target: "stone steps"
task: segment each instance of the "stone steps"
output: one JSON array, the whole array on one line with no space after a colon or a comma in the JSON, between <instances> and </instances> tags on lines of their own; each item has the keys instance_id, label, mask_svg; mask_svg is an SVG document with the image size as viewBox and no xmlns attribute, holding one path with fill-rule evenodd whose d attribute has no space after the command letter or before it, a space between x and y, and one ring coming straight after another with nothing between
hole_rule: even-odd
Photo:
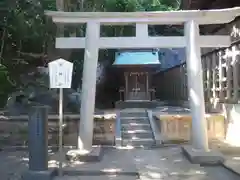
<instances>
[{"instance_id":1,"label":"stone steps","mask_svg":"<svg viewBox=\"0 0 240 180\"><path fill-rule=\"evenodd\" d=\"M134 137L139 138L152 138L152 131L147 131L143 132L139 132L137 133L135 132L136 133L122 132L122 138L125 139L130 139Z\"/></svg>"},{"instance_id":2,"label":"stone steps","mask_svg":"<svg viewBox=\"0 0 240 180\"><path fill-rule=\"evenodd\" d=\"M140 130L132 130L124 131L123 129L122 133L127 133L131 134L140 133L146 133L150 131L151 132L150 130L138 129Z\"/></svg>"},{"instance_id":3,"label":"stone steps","mask_svg":"<svg viewBox=\"0 0 240 180\"><path fill-rule=\"evenodd\" d=\"M122 146L144 147L150 147L154 146L155 142L155 140L153 136L152 129L146 111L142 109L141 110L129 109L128 109L121 112L120 111L121 130Z\"/></svg>"},{"instance_id":4,"label":"stone steps","mask_svg":"<svg viewBox=\"0 0 240 180\"><path fill-rule=\"evenodd\" d=\"M123 139L122 142L122 146L126 146L141 147L151 147L153 146L155 141L154 140L153 138L142 138L140 139Z\"/></svg>"},{"instance_id":5,"label":"stone steps","mask_svg":"<svg viewBox=\"0 0 240 180\"><path fill-rule=\"evenodd\" d=\"M121 118L128 117L136 117L134 118L141 117L146 117L146 112L142 111L136 112L126 112L122 111L121 113L120 111L120 116Z\"/></svg>"},{"instance_id":6,"label":"stone steps","mask_svg":"<svg viewBox=\"0 0 240 180\"><path fill-rule=\"evenodd\" d=\"M149 124L148 119L148 117L136 117L138 118L132 117L125 117L121 118L121 123L123 124L134 123L145 124Z\"/></svg>"},{"instance_id":7,"label":"stone steps","mask_svg":"<svg viewBox=\"0 0 240 180\"><path fill-rule=\"evenodd\" d=\"M151 128L150 124L134 124L130 123L132 124L122 124L121 126L121 130L124 131L139 131L148 130L146 131L150 130L151 132Z\"/></svg>"}]
</instances>

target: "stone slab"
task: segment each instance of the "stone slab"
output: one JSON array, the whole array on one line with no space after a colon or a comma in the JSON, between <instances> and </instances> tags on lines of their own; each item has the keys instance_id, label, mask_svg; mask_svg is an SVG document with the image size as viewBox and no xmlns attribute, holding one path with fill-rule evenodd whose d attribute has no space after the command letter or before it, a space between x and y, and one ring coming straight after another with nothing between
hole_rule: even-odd
<instances>
[{"instance_id":1,"label":"stone slab","mask_svg":"<svg viewBox=\"0 0 240 180\"><path fill-rule=\"evenodd\" d=\"M55 177L54 180L136 180L139 178L134 176L121 175L113 176L105 175L101 175L99 176L69 176Z\"/></svg>"},{"instance_id":2,"label":"stone slab","mask_svg":"<svg viewBox=\"0 0 240 180\"><path fill-rule=\"evenodd\" d=\"M100 146L93 146L91 151L87 153L84 153L79 150L71 150L66 153L66 159L70 161L74 161L89 162L96 162L101 161L103 154L103 148Z\"/></svg>"},{"instance_id":3,"label":"stone slab","mask_svg":"<svg viewBox=\"0 0 240 180\"><path fill-rule=\"evenodd\" d=\"M100 170L96 171L88 170L76 170L64 169L63 171L63 175L70 176L135 176L135 177L139 175L139 173L137 171L133 172L122 171L116 170L106 171Z\"/></svg>"},{"instance_id":4,"label":"stone slab","mask_svg":"<svg viewBox=\"0 0 240 180\"><path fill-rule=\"evenodd\" d=\"M116 149L112 147L106 148L105 146L104 151L104 155L101 160L102 161L96 162L84 162L76 161L70 162L68 161L64 162L65 165L63 169L63 174L70 176L98 176L102 175L106 176L110 175L119 176L134 176L138 173L135 165L134 164L134 159L132 151L127 149L126 150L120 149Z\"/></svg>"},{"instance_id":5,"label":"stone slab","mask_svg":"<svg viewBox=\"0 0 240 180\"><path fill-rule=\"evenodd\" d=\"M224 158L222 154L219 152L214 151L210 150L206 152L207 151L196 149L195 149L191 146L187 145L182 147L182 151L183 153L192 164L209 165L220 165L224 162Z\"/></svg>"},{"instance_id":6,"label":"stone slab","mask_svg":"<svg viewBox=\"0 0 240 180\"><path fill-rule=\"evenodd\" d=\"M223 163L223 167L224 167L234 173L240 176L240 155L239 157L227 158L227 160Z\"/></svg>"},{"instance_id":7,"label":"stone slab","mask_svg":"<svg viewBox=\"0 0 240 180\"><path fill-rule=\"evenodd\" d=\"M119 148L122 146L122 139L120 138L116 138L115 141L115 145L118 149Z\"/></svg>"},{"instance_id":8,"label":"stone slab","mask_svg":"<svg viewBox=\"0 0 240 180\"><path fill-rule=\"evenodd\" d=\"M57 173L56 169L51 169L53 170L41 171L33 171L29 170L23 173L22 176L22 180L52 180L57 174Z\"/></svg>"}]
</instances>

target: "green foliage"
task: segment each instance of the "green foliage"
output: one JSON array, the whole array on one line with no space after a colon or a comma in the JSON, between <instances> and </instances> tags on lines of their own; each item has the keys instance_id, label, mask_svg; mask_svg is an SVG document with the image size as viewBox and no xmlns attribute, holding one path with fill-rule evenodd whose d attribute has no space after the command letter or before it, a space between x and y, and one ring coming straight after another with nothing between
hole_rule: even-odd
<instances>
[{"instance_id":1,"label":"green foliage","mask_svg":"<svg viewBox=\"0 0 240 180\"><path fill-rule=\"evenodd\" d=\"M44 10L56 10L56 0L13 0L1 0L0 3L0 81L0 97L2 101L0 103L6 100L9 93L18 90L31 89L28 84L24 83L21 75L24 74L35 71L37 66L45 66L50 59L48 57L52 52L54 45L56 30L55 25L45 17ZM65 11L93 11L116 12L150 11L159 11L174 10L178 9L179 4L178 0L86 0L82 1L76 0L65 0ZM131 36L134 32L134 28L130 26L123 27L113 26L111 27L103 27L103 34L106 36L112 35L113 36ZM81 71L83 64L83 52L74 52L71 57L71 58L75 65L75 80L76 88L81 82ZM114 53L111 49L101 52L100 59L101 62L114 58ZM78 28L79 35L83 37L84 31L84 26L71 29L74 33ZM153 28L153 31L156 35L158 31L162 33L158 28ZM42 86L38 81L32 86ZM71 33L69 29L67 33Z\"/></svg>"},{"instance_id":2,"label":"green foliage","mask_svg":"<svg viewBox=\"0 0 240 180\"><path fill-rule=\"evenodd\" d=\"M44 13L45 8L55 10L55 0L40 1L20 0L11 1L7 0L2 0L0 3L0 23L0 39L1 37L0 46L0 63L5 68L3 74L2 70L0 73L5 75L1 75L1 86L0 91L2 96L6 96L10 93L15 89L23 86L20 78L21 74L27 73L31 70L35 68L40 65L45 65L47 50L49 46L53 46L55 33L55 29L52 23L46 21ZM14 85L9 86L9 81L13 81ZM6 90L5 86L11 89L7 91Z\"/></svg>"},{"instance_id":3,"label":"green foliage","mask_svg":"<svg viewBox=\"0 0 240 180\"><path fill-rule=\"evenodd\" d=\"M66 2L66 10L69 11L97 11L118 12L126 12L145 11L160 11L175 10L179 8L179 0L87 0L83 1L75 0L71 0Z\"/></svg>"}]
</instances>

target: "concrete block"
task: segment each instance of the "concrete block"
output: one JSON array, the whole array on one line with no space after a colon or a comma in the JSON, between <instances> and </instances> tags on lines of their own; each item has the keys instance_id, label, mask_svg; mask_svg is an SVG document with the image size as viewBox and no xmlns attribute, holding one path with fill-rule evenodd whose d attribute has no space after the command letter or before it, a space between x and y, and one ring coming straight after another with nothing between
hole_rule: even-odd
<instances>
[{"instance_id":1,"label":"concrete block","mask_svg":"<svg viewBox=\"0 0 240 180\"><path fill-rule=\"evenodd\" d=\"M22 176L22 180L53 180L54 176L58 175L57 174L57 170L55 169L51 169L53 170L41 171L33 171L29 170L23 173Z\"/></svg>"},{"instance_id":2,"label":"concrete block","mask_svg":"<svg viewBox=\"0 0 240 180\"><path fill-rule=\"evenodd\" d=\"M101 161L103 154L103 148L100 146L94 146L91 151L86 153L87 152L83 152L79 150L71 150L66 153L66 159L70 161L74 161L91 162L96 162Z\"/></svg>"},{"instance_id":3,"label":"concrete block","mask_svg":"<svg viewBox=\"0 0 240 180\"><path fill-rule=\"evenodd\" d=\"M119 148L120 147L122 146L122 139L120 138L116 138L115 141L115 146Z\"/></svg>"},{"instance_id":4,"label":"concrete block","mask_svg":"<svg viewBox=\"0 0 240 180\"><path fill-rule=\"evenodd\" d=\"M199 149L195 149L191 146L188 145L184 146L183 145L182 150L183 154L187 157L190 162L194 164L207 165L220 165L224 162L224 158L222 154L219 152L214 151L210 150L208 151L204 151Z\"/></svg>"}]
</instances>

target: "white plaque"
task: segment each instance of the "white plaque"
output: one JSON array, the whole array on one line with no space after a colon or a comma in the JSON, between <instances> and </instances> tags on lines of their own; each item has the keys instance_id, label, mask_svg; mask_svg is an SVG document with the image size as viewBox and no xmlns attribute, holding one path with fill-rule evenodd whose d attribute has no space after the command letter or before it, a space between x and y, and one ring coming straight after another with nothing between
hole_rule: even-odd
<instances>
[{"instance_id":1,"label":"white plaque","mask_svg":"<svg viewBox=\"0 0 240 180\"><path fill-rule=\"evenodd\" d=\"M53 61L48 64L49 72L50 84L50 88L71 88L72 77L73 67L73 63L67 61L63 59L60 59Z\"/></svg>"}]
</instances>

